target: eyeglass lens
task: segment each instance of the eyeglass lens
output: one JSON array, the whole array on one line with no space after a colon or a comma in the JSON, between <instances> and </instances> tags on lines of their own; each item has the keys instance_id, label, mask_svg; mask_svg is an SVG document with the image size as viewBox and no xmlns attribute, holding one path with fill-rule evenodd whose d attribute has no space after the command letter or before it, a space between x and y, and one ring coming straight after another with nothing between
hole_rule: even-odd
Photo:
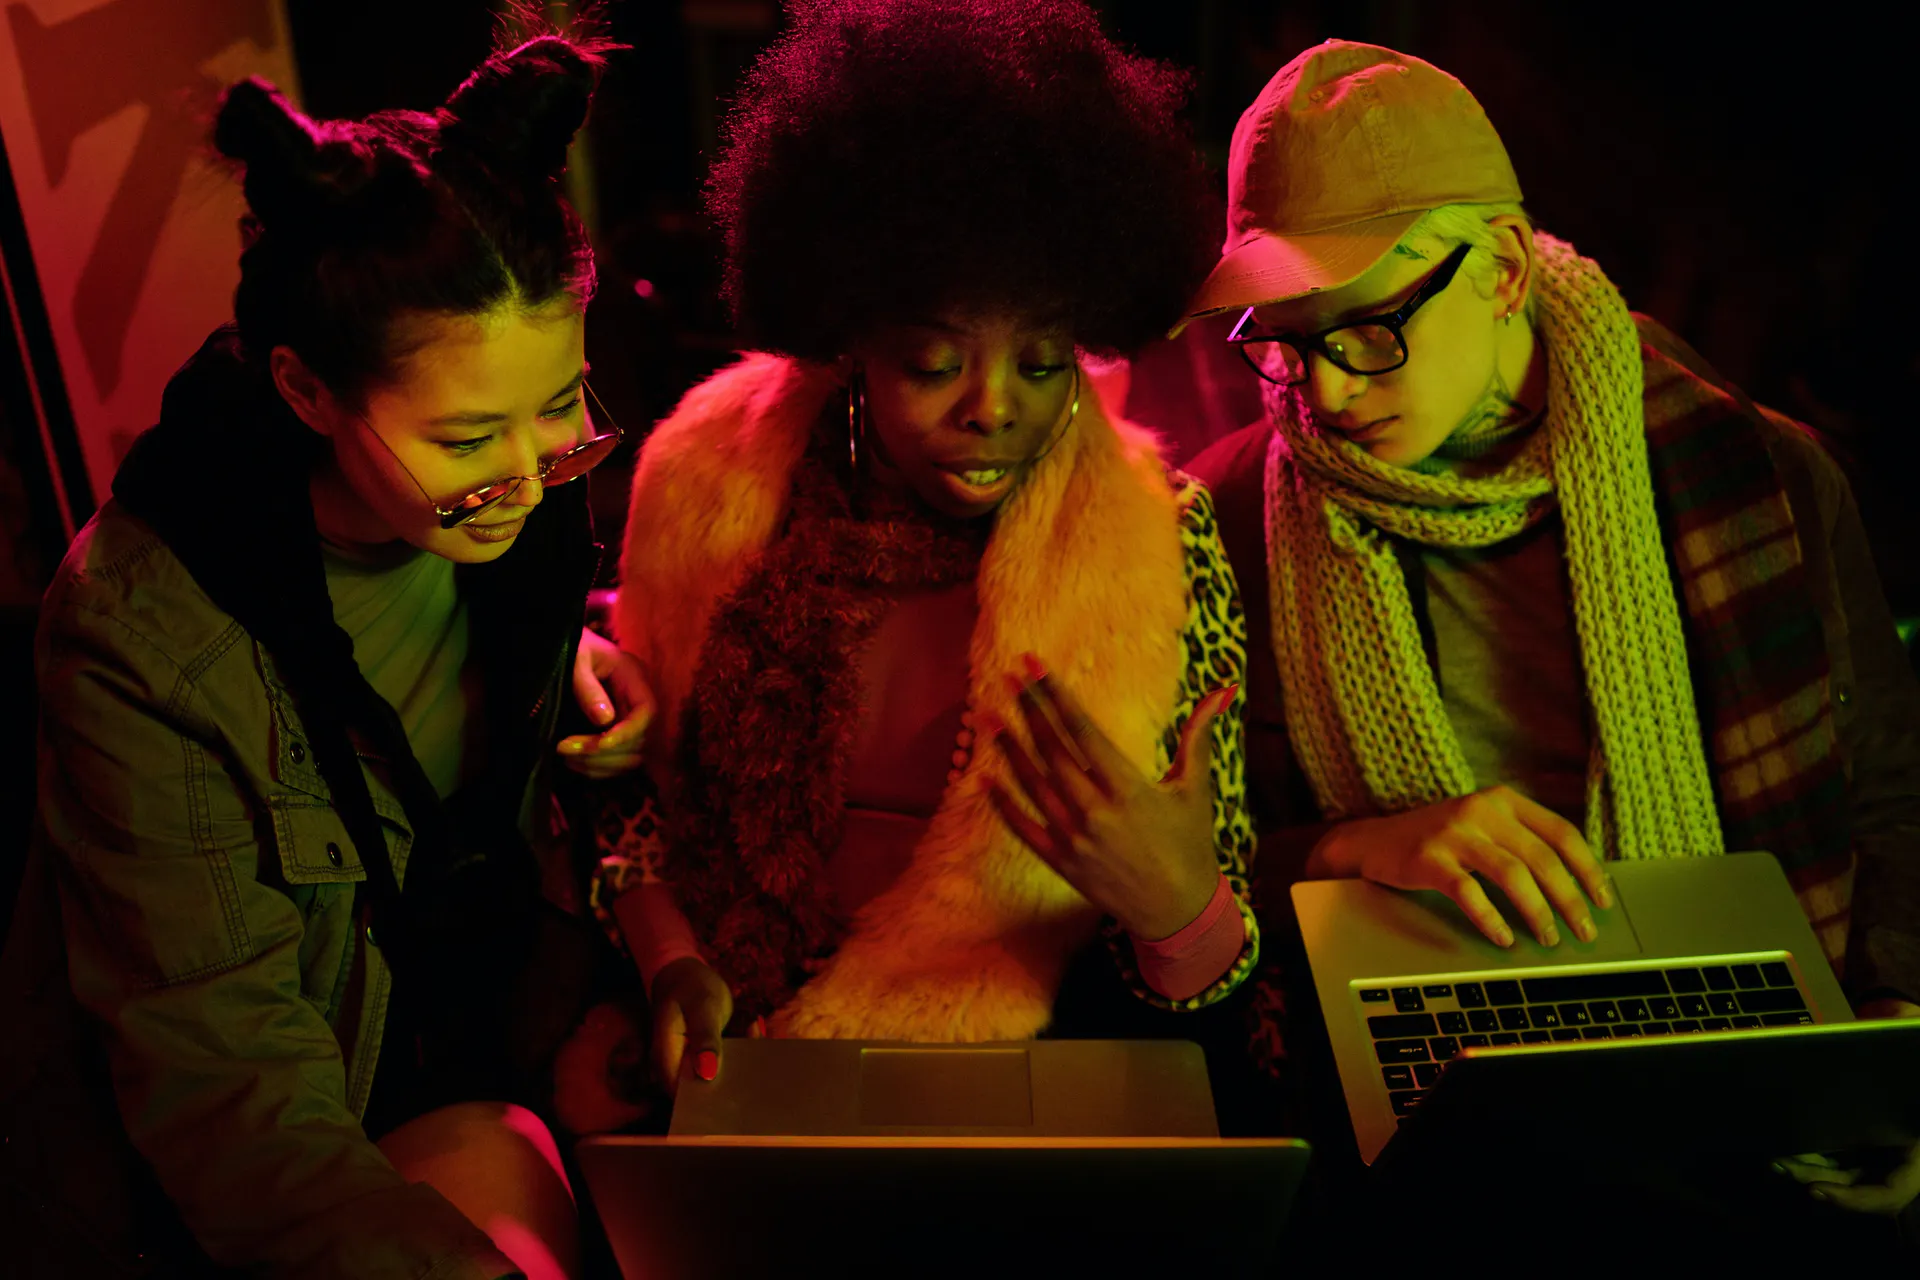
<instances>
[{"instance_id":1,"label":"eyeglass lens","mask_svg":"<svg viewBox=\"0 0 1920 1280\"><path fill-rule=\"evenodd\" d=\"M1325 352L1333 363L1351 373L1370 374L1390 371L1405 362L1406 352L1400 338L1387 326L1376 324L1362 324L1335 330L1320 336ZM1305 354L1291 343L1280 341L1252 341L1241 348L1259 373L1270 381L1286 385L1299 385L1308 379L1308 364Z\"/></svg>"},{"instance_id":2,"label":"eyeglass lens","mask_svg":"<svg viewBox=\"0 0 1920 1280\"><path fill-rule=\"evenodd\" d=\"M620 440L618 432L608 432L594 437L542 464L539 477L543 486L549 487L564 484L579 478L605 459ZM449 505L441 518L442 528L453 528L484 513L514 493L526 477L507 477L482 488Z\"/></svg>"}]
</instances>

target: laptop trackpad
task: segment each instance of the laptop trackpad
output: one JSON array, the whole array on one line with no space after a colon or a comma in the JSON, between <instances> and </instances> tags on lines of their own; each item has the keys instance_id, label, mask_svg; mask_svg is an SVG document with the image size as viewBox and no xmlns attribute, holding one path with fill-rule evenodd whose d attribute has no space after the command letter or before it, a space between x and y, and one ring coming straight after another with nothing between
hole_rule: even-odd
<instances>
[{"instance_id":1,"label":"laptop trackpad","mask_svg":"<svg viewBox=\"0 0 1920 1280\"><path fill-rule=\"evenodd\" d=\"M1488 942L1462 910L1448 897L1435 891L1416 891L1404 895L1405 901L1450 924L1444 941L1432 939L1455 957L1452 963L1461 964L1465 957L1481 958L1496 965L1513 966L1572 963L1594 963L1636 958L1644 953L1636 931L1623 905L1606 910L1587 903L1599 934L1593 943L1584 943L1575 938L1566 922L1554 916L1561 941L1555 947L1545 947L1536 942L1523 916L1497 886L1482 880L1490 901L1512 928L1516 943L1506 950Z\"/></svg>"},{"instance_id":2,"label":"laptop trackpad","mask_svg":"<svg viewBox=\"0 0 1920 1280\"><path fill-rule=\"evenodd\" d=\"M1028 1051L1022 1048L865 1048L861 1050L860 1123L867 1126L1017 1127L1033 1124Z\"/></svg>"}]
</instances>

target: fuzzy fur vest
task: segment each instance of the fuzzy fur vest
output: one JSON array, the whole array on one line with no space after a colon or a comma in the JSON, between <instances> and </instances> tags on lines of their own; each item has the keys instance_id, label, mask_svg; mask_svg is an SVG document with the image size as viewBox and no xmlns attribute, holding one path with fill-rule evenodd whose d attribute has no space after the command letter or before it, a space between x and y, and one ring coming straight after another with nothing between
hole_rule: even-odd
<instances>
[{"instance_id":1,"label":"fuzzy fur vest","mask_svg":"<svg viewBox=\"0 0 1920 1280\"><path fill-rule=\"evenodd\" d=\"M1177 498L1150 433L1107 417L1087 379L1076 420L996 514L976 583L981 616L970 646L970 701L1013 725L1020 722L1003 676L1018 671L1020 654L1035 652L1073 689L1111 740L1144 772L1156 772L1179 688L1188 604ZM987 781L1006 768L996 752L978 751L957 782L951 783L906 872L851 920L842 944L772 1021L776 1033L801 1037L977 1041L1031 1038L1046 1026L1065 963L1097 932L1098 912L1006 828L987 799ZM683 715L714 616L783 528L800 459L827 415L843 416L844 388L829 368L754 354L693 389L646 442L633 485L616 622L619 642L643 662L660 707L649 752L671 830L674 761Z\"/></svg>"}]
</instances>

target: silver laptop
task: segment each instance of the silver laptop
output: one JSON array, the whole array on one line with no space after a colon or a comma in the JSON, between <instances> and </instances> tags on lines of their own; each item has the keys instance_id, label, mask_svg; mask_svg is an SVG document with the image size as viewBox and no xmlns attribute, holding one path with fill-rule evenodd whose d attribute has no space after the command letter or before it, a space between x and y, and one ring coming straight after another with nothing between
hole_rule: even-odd
<instances>
[{"instance_id":1,"label":"silver laptop","mask_svg":"<svg viewBox=\"0 0 1920 1280\"><path fill-rule=\"evenodd\" d=\"M682 1076L668 1136L585 1138L576 1151L594 1205L625 1277L844 1274L972 1275L1099 1267L1130 1275L1144 1265L1191 1266L1195 1258L1242 1271L1277 1262L1281 1230L1310 1153L1293 1139L1219 1139L1203 1055L1191 1042L1042 1041L974 1046L934 1046L832 1041L729 1040L714 1082Z\"/></svg>"},{"instance_id":2,"label":"silver laptop","mask_svg":"<svg viewBox=\"0 0 1920 1280\"><path fill-rule=\"evenodd\" d=\"M1358 880L1300 882L1291 892L1361 1157L1371 1165L1457 1053L1548 1047L1573 1052L1628 1040L1710 1033L1763 1035L1780 1028L1852 1021L1852 1012L1777 861L1765 852L1718 857L1610 863L1618 905L1594 912L1599 937L1581 944L1564 928L1559 947L1542 948L1519 925L1514 947L1502 949L1485 940L1451 901L1438 893L1403 893Z\"/></svg>"},{"instance_id":3,"label":"silver laptop","mask_svg":"<svg viewBox=\"0 0 1920 1280\"><path fill-rule=\"evenodd\" d=\"M746 1135L916 1137L1139 1137L1209 1139L1218 1135L1204 1056L1197 1044L1179 1040L1137 1041L1055 1040L982 1045L932 1045L823 1040L727 1040L717 1079L703 1083L683 1069L669 1131L674 1136Z\"/></svg>"}]
</instances>

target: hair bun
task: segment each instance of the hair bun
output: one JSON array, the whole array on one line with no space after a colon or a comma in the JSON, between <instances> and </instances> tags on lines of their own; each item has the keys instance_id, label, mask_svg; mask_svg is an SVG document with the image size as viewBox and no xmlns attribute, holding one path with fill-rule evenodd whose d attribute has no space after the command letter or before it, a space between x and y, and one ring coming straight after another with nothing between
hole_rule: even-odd
<instances>
[{"instance_id":1,"label":"hair bun","mask_svg":"<svg viewBox=\"0 0 1920 1280\"><path fill-rule=\"evenodd\" d=\"M447 100L441 138L443 148L456 149L506 180L555 179L566 169L568 148L585 119L604 65L604 52L612 46L602 41L576 41L549 34L491 56Z\"/></svg>"},{"instance_id":2,"label":"hair bun","mask_svg":"<svg viewBox=\"0 0 1920 1280\"><path fill-rule=\"evenodd\" d=\"M374 179L378 167L375 153L348 124L315 122L294 107L273 84L256 76L232 84L224 93L216 118L213 139L216 149L245 167L244 193L249 207L261 226L270 230L327 216L352 200Z\"/></svg>"}]
</instances>

